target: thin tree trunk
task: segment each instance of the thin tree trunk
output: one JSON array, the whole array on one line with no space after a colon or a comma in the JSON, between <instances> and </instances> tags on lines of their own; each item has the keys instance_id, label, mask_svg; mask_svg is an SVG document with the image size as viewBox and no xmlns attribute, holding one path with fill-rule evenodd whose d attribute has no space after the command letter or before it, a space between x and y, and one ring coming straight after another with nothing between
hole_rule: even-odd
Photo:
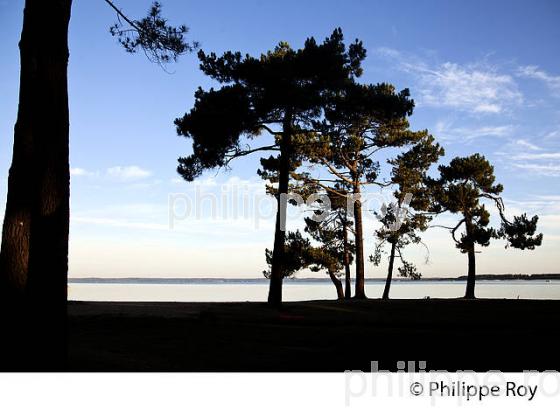
<instances>
[{"instance_id":1,"label":"thin tree trunk","mask_svg":"<svg viewBox=\"0 0 560 410\"><path fill-rule=\"evenodd\" d=\"M350 300L351 296L351 279L350 264L350 260L348 240L348 227L346 226L346 222L344 219L343 224L343 247L344 257L345 279L345 298Z\"/></svg>"},{"instance_id":2,"label":"thin tree trunk","mask_svg":"<svg viewBox=\"0 0 560 410\"><path fill-rule=\"evenodd\" d=\"M360 187L358 183L354 189L354 210L355 232L356 256L355 298L362 299L366 298L365 291L365 274L364 261L363 238L362 211L362 206L360 196Z\"/></svg>"},{"instance_id":3,"label":"thin tree trunk","mask_svg":"<svg viewBox=\"0 0 560 410\"><path fill-rule=\"evenodd\" d=\"M284 225L287 212L287 197L289 185L289 178L291 155L291 146L292 118L291 114L287 113L284 119L282 140L280 144L279 173L277 200L278 205L276 219L274 243L271 268L271 273L268 300L269 304L277 307L281 305L282 299L282 285L284 274L283 263L286 231Z\"/></svg>"},{"instance_id":4,"label":"thin tree trunk","mask_svg":"<svg viewBox=\"0 0 560 410\"><path fill-rule=\"evenodd\" d=\"M334 273L329 270L328 269L328 273L331 280L335 286L337 293L337 299L339 300L343 300L345 296L344 297L344 293L342 283L336 276Z\"/></svg>"},{"instance_id":5,"label":"thin tree trunk","mask_svg":"<svg viewBox=\"0 0 560 410\"><path fill-rule=\"evenodd\" d=\"M24 312L20 312L18 339L22 341L21 349L26 351L25 356L16 358L23 367L45 370L56 370L64 367L66 347L66 327L67 269L69 212L69 162L68 158L69 124L67 85L68 41L68 25L70 17L71 0L26 0L22 33L19 46L21 62L19 103L17 120L14 130L14 148L8 183L8 192L0 255L0 272L3 301L16 300Z\"/></svg>"},{"instance_id":6,"label":"thin tree trunk","mask_svg":"<svg viewBox=\"0 0 560 410\"><path fill-rule=\"evenodd\" d=\"M466 289L465 298L470 299L475 299L475 287L476 273L475 250L475 245L472 239L467 251L468 261L468 267L467 284ZM466 230L467 238L472 238L472 224L469 218L466 218Z\"/></svg>"},{"instance_id":7,"label":"thin tree trunk","mask_svg":"<svg viewBox=\"0 0 560 410\"><path fill-rule=\"evenodd\" d=\"M388 272L387 276L384 290L382 298L386 300L389 299L389 294L392 280L394 265L395 254L396 248L396 242L391 243L391 250L389 260Z\"/></svg>"}]
</instances>

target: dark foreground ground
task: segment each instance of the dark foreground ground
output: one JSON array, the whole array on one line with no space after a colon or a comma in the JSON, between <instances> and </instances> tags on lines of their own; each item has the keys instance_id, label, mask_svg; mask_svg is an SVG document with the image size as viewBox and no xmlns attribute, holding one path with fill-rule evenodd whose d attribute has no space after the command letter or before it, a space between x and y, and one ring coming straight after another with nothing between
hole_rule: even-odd
<instances>
[{"instance_id":1,"label":"dark foreground ground","mask_svg":"<svg viewBox=\"0 0 560 410\"><path fill-rule=\"evenodd\" d=\"M69 302L69 370L86 371L317 371L370 370L371 361L378 361L382 370L396 370L397 361L426 361L428 369L485 371L560 370L560 301L512 300L375 300L340 302L330 301L286 303L281 310L275 310L262 303L109 303Z\"/></svg>"}]
</instances>

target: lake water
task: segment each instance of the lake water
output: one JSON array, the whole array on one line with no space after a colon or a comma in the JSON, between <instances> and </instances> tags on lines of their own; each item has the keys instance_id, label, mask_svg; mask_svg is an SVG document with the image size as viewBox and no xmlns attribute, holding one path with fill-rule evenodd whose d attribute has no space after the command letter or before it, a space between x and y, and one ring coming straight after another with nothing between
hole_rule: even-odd
<instances>
[{"instance_id":1,"label":"lake water","mask_svg":"<svg viewBox=\"0 0 560 410\"><path fill-rule=\"evenodd\" d=\"M149 301L194 302L255 301L267 301L268 285L265 280L242 281L188 281L159 282L155 281L135 283L128 282L78 283L70 281L68 292L69 300L82 301ZM476 286L476 294L479 298L542 299L560 299L560 280L535 280L489 281L479 280ZM465 291L465 281L397 281L392 284L391 297L395 299L424 298L455 298L463 296ZM328 281L307 282L296 280L286 280L283 293L285 301L298 301L337 298L334 286ZM366 294L373 299L381 297L384 285L383 281L369 281L366 285Z\"/></svg>"}]
</instances>

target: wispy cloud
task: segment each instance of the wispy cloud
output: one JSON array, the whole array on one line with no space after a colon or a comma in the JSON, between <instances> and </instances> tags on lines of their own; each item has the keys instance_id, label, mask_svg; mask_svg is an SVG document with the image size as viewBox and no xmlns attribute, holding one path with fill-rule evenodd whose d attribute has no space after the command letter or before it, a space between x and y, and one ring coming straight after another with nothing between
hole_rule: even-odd
<instances>
[{"instance_id":1,"label":"wispy cloud","mask_svg":"<svg viewBox=\"0 0 560 410\"><path fill-rule=\"evenodd\" d=\"M519 154L512 157L513 159L520 160L560 160L560 152L549 152L545 153L533 153Z\"/></svg>"},{"instance_id":2,"label":"wispy cloud","mask_svg":"<svg viewBox=\"0 0 560 410\"><path fill-rule=\"evenodd\" d=\"M524 139L512 140L504 145L500 151L494 153L505 165L511 169L524 170L525 174L542 176L555 177L560 176L560 152L553 147L549 146L545 149L545 145L537 145Z\"/></svg>"},{"instance_id":3,"label":"wispy cloud","mask_svg":"<svg viewBox=\"0 0 560 410\"><path fill-rule=\"evenodd\" d=\"M512 76L498 73L495 69L476 65L463 66L448 62L437 67L431 68L426 68L410 66L419 75L422 86L422 94L424 103L435 106L449 107L473 113L501 113L510 106L521 104L523 99Z\"/></svg>"},{"instance_id":4,"label":"wispy cloud","mask_svg":"<svg viewBox=\"0 0 560 410\"><path fill-rule=\"evenodd\" d=\"M112 167L107 169L106 174L109 177L119 181L126 182L133 181L146 178L152 176L152 172L135 165L129 166L118 166Z\"/></svg>"},{"instance_id":5,"label":"wispy cloud","mask_svg":"<svg viewBox=\"0 0 560 410\"><path fill-rule=\"evenodd\" d=\"M420 90L420 103L427 105L439 107L446 107L474 114L494 114L501 113L523 102L523 94L519 91L516 81L511 75L499 72L498 68L485 63L477 62L463 65L452 62L437 64L427 62L414 55L406 55L396 50L388 48L379 48L375 51L380 57L395 60L398 68L414 76L418 82Z\"/></svg>"},{"instance_id":6,"label":"wispy cloud","mask_svg":"<svg viewBox=\"0 0 560 410\"><path fill-rule=\"evenodd\" d=\"M483 137L507 137L513 132L514 127L510 125L467 127L455 127L452 122L441 120L435 124L435 132L437 136L443 140L457 140L468 141Z\"/></svg>"},{"instance_id":7,"label":"wispy cloud","mask_svg":"<svg viewBox=\"0 0 560 410\"><path fill-rule=\"evenodd\" d=\"M534 173L545 176L557 177L560 176L560 164L547 164L525 163L516 163L512 165L516 168L522 169Z\"/></svg>"},{"instance_id":8,"label":"wispy cloud","mask_svg":"<svg viewBox=\"0 0 560 410\"><path fill-rule=\"evenodd\" d=\"M525 139L518 139L514 141L513 140L513 144L523 149L525 149L533 151L538 151L542 150L542 148L530 142Z\"/></svg>"},{"instance_id":9,"label":"wispy cloud","mask_svg":"<svg viewBox=\"0 0 560 410\"><path fill-rule=\"evenodd\" d=\"M552 92L554 94L560 96L560 76L556 76L552 75L541 69L535 65L530 65L528 66L523 66L519 68L517 73L520 77L524 77L542 81Z\"/></svg>"}]
</instances>

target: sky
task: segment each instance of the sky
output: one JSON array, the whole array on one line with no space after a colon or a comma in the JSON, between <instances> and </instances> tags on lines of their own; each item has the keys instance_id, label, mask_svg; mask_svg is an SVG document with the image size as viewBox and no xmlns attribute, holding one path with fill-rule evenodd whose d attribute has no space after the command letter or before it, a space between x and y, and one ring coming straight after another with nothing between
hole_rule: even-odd
<instances>
[{"instance_id":1,"label":"sky","mask_svg":"<svg viewBox=\"0 0 560 410\"><path fill-rule=\"evenodd\" d=\"M190 29L188 39L200 41L202 50L219 53L230 50L259 55L283 40L298 49L309 35L320 41L340 26L348 43L359 37L368 51L361 83L391 82L399 89L408 88L417 105L410 121L412 129L428 129L446 149L444 163L455 157L481 152L494 164L497 180L505 186L504 197L508 216L522 212L539 215L540 231L544 233L543 246L532 252L508 249L498 240L477 255L478 273L533 273L558 272L560 237L560 33L560 3L555 1L315 1L220 1L206 2L163 0L163 14L174 24L186 24ZM259 155L233 162L231 170L209 171L193 184L181 180L176 173L177 157L190 154L190 142L177 135L172 121L192 108L196 88L216 86L199 71L196 55L186 55L165 70L147 60L143 54L128 55L108 33L117 16L102 0L74 1L69 34L70 57L69 64L71 211L69 277L220 277L259 278L266 267L263 249L273 247L274 206L264 193L264 183L256 176ZM22 22L23 0L0 0L0 177L0 210L3 215L18 99L19 60L18 43ZM433 228L423 235L430 256L422 246L404 251L426 277L448 277L466 274L466 257L455 248L446 229ZM152 2L145 0L122 0L114 2L133 18L142 18ZM368 211L365 216L366 256L373 252L376 221ZM375 210L391 192L370 191L367 210ZM291 209L288 229L302 228L302 211ZM383 277L387 266L366 265L366 277ZM437 224L453 224L457 216L443 216Z\"/></svg>"}]
</instances>

